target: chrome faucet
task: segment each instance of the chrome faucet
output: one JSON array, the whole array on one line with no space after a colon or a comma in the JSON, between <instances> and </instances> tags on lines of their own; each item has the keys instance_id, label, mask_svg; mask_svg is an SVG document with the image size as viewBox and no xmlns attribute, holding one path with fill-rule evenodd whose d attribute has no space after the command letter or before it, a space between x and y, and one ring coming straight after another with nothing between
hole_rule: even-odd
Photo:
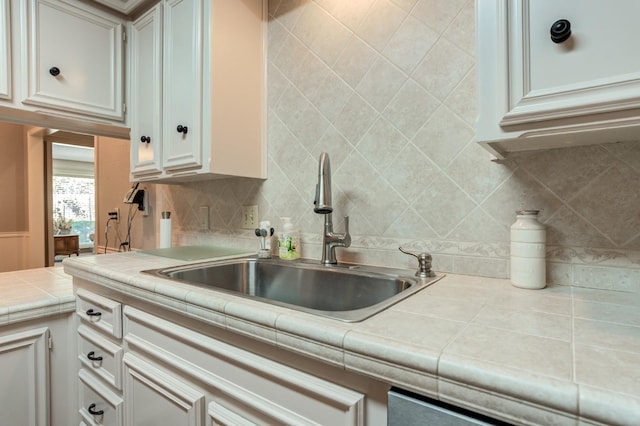
<instances>
[{"instance_id":1,"label":"chrome faucet","mask_svg":"<svg viewBox=\"0 0 640 426\"><path fill-rule=\"evenodd\" d=\"M351 243L351 237L349 233L349 216L344 216L345 226L345 232L342 234L333 232L332 214L333 210L331 198L331 176L329 155L324 151L320 156L319 161L318 180L314 203L314 212L325 216L324 220L323 245L321 264L326 265L338 264L335 253L335 247L349 247Z\"/></svg>"}]
</instances>

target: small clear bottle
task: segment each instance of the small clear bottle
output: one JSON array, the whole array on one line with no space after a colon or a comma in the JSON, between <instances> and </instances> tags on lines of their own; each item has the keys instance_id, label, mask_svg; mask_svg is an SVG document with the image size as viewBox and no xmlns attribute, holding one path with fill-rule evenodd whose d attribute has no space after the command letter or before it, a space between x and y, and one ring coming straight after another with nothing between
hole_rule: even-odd
<instances>
[{"instance_id":1,"label":"small clear bottle","mask_svg":"<svg viewBox=\"0 0 640 426\"><path fill-rule=\"evenodd\" d=\"M282 217L282 229L278 239L278 251L280 259L293 260L300 258L300 234L291 221L291 218L287 217Z\"/></svg>"},{"instance_id":2,"label":"small clear bottle","mask_svg":"<svg viewBox=\"0 0 640 426\"><path fill-rule=\"evenodd\" d=\"M543 289L546 285L546 231L545 226L538 221L538 210L521 210L516 211L517 219L510 229L511 240L510 249L511 282L514 286L529 289Z\"/></svg>"}]
</instances>

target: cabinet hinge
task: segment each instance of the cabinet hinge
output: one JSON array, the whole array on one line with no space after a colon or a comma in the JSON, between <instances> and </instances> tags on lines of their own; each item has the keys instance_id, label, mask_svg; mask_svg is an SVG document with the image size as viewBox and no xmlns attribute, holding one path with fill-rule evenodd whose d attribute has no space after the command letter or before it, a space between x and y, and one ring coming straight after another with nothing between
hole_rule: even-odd
<instances>
[{"instance_id":1,"label":"cabinet hinge","mask_svg":"<svg viewBox=\"0 0 640 426\"><path fill-rule=\"evenodd\" d=\"M126 31L123 31L122 34L122 41L125 42L127 41Z\"/></svg>"},{"instance_id":2,"label":"cabinet hinge","mask_svg":"<svg viewBox=\"0 0 640 426\"><path fill-rule=\"evenodd\" d=\"M122 106L123 113L126 113L127 111L127 107L125 103L123 103Z\"/></svg>"},{"instance_id":3,"label":"cabinet hinge","mask_svg":"<svg viewBox=\"0 0 640 426\"><path fill-rule=\"evenodd\" d=\"M48 348L51 350L53 347L53 341L52 337L49 337L48 340Z\"/></svg>"}]
</instances>

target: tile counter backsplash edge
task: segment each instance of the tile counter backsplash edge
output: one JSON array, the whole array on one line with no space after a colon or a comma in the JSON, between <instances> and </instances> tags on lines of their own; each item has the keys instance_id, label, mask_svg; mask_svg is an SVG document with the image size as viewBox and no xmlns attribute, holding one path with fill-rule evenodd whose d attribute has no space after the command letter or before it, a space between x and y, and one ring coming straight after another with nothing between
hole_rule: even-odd
<instances>
[{"instance_id":1,"label":"tile counter backsplash edge","mask_svg":"<svg viewBox=\"0 0 640 426\"><path fill-rule=\"evenodd\" d=\"M404 268L414 268L415 259L399 252L398 246L417 252L425 251L433 255L433 269L440 272L480 276L492 278L509 278L509 245L504 243L463 242L435 240L414 240L364 236L366 237L353 236L351 248L338 250L338 257L340 261ZM555 284L640 293L640 252L626 250L547 246L547 281ZM206 232L178 232L177 245L214 244L240 248L249 250L258 249L259 243L252 231L221 231ZM320 259L321 236L317 234L302 233L303 257Z\"/></svg>"}]
</instances>

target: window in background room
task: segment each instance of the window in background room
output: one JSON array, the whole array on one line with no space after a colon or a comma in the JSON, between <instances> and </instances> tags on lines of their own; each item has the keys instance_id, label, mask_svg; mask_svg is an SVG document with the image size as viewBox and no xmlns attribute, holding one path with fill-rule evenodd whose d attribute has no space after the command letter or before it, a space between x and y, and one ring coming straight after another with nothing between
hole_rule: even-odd
<instances>
[{"instance_id":1,"label":"window in background room","mask_svg":"<svg viewBox=\"0 0 640 426\"><path fill-rule=\"evenodd\" d=\"M54 231L55 235L66 234L79 235L80 248L92 248L95 231L95 189L93 148L53 143L53 211Z\"/></svg>"}]
</instances>

